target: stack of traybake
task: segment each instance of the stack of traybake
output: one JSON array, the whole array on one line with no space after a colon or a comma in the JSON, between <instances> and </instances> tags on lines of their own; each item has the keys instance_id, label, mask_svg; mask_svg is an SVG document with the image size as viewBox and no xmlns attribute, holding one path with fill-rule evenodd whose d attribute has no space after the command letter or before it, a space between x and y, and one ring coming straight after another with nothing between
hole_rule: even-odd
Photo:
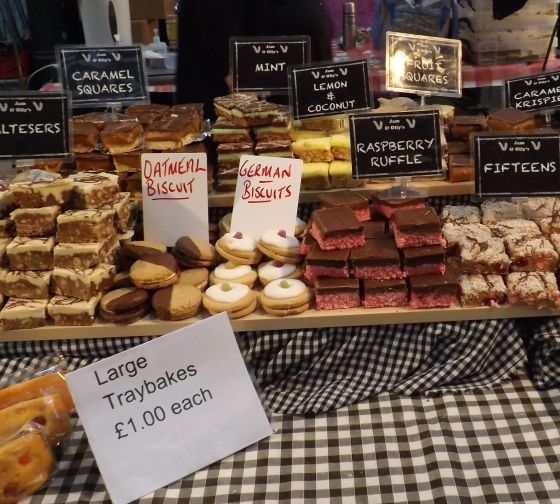
<instances>
[{"instance_id":1,"label":"stack of traybake","mask_svg":"<svg viewBox=\"0 0 560 504\"><path fill-rule=\"evenodd\" d=\"M441 223L437 213L422 200L383 201L377 199L370 209L368 199L349 190L323 195L320 199L322 208L313 212L311 225L302 245L306 256L304 267L304 278L315 286L316 304L317 309L333 309L357 307L361 305L370 308L409 305L414 308L439 307L450 306L455 298L456 282L452 274L446 271Z\"/></svg>"},{"instance_id":2,"label":"stack of traybake","mask_svg":"<svg viewBox=\"0 0 560 504\"><path fill-rule=\"evenodd\" d=\"M352 173L350 139L347 117L342 115L304 119L296 123L291 135L294 155L304 161L301 185L302 189L322 189L354 187L358 182L352 180Z\"/></svg>"},{"instance_id":3,"label":"stack of traybake","mask_svg":"<svg viewBox=\"0 0 560 504\"><path fill-rule=\"evenodd\" d=\"M99 172L117 171L119 178L119 183L122 190L130 193L134 196L141 196L140 160L142 154L148 152L205 152L204 143L194 141L200 138L203 119L202 104L198 103L176 105L172 107L165 105L140 103L131 105L121 114L102 113L94 112L74 117L72 126L73 136L73 148L75 155L75 167L78 172L90 171Z\"/></svg>"},{"instance_id":4,"label":"stack of traybake","mask_svg":"<svg viewBox=\"0 0 560 504\"><path fill-rule=\"evenodd\" d=\"M0 315L0 320L4 329L32 328L47 324L47 315L58 325L88 325L93 322L98 301L102 292L111 286L115 271L114 260L119 244L117 233L126 231L129 217L129 193L119 193L116 174L73 174L66 178L52 178L45 180L17 182L10 184L8 190L2 192L3 200L11 198L17 207L11 211L9 219L5 219L3 235L17 235L3 239L2 264L6 266L0 270L0 294L9 298Z\"/></svg>"},{"instance_id":5,"label":"stack of traybake","mask_svg":"<svg viewBox=\"0 0 560 504\"><path fill-rule=\"evenodd\" d=\"M240 159L242 155L259 155L277 157L293 157L289 134L291 126L290 116L286 108L266 101L257 99L253 94L235 93L230 95L214 98L214 107L218 117L211 129L212 139L216 145L217 155L216 189L222 191L235 191Z\"/></svg>"}]
</instances>

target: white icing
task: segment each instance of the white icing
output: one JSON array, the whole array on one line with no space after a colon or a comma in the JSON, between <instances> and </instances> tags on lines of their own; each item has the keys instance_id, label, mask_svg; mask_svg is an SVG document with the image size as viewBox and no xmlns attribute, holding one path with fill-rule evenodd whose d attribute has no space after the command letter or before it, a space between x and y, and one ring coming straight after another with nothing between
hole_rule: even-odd
<instances>
[{"instance_id":1,"label":"white icing","mask_svg":"<svg viewBox=\"0 0 560 504\"><path fill-rule=\"evenodd\" d=\"M261 239L264 243L280 248L287 249L291 249L299 247L299 242L295 236L288 234L284 237L278 234L279 230L267 230L261 235Z\"/></svg>"},{"instance_id":2,"label":"white icing","mask_svg":"<svg viewBox=\"0 0 560 504\"><path fill-rule=\"evenodd\" d=\"M234 303L242 299L249 294L250 288L246 285L234 283L229 283L230 289L226 291L222 290L223 284L220 283L210 287L204 293L213 301L221 303Z\"/></svg>"},{"instance_id":3,"label":"white icing","mask_svg":"<svg viewBox=\"0 0 560 504\"><path fill-rule=\"evenodd\" d=\"M234 280L240 278L249 274L252 270L249 265L239 265L232 268L227 268L226 265L228 263L222 263L217 266L214 271L216 278L226 280Z\"/></svg>"},{"instance_id":4,"label":"white icing","mask_svg":"<svg viewBox=\"0 0 560 504\"><path fill-rule=\"evenodd\" d=\"M235 238L234 233L226 233L222 238L227 248L231 250L244 251L250 252L255 250L256 246L256 242L249 236L244 234L242 238Z\"/></svg>"},{"instance_id":5,"label":"white icing","mask_svg":"<svg viewBox=\"0 0 560 504\"><path fill-rule=\"evenodd\" d=\"M304 293L306 289L305 285L302 281L294 279L293 280L279 279L271 282L264 288L264 294L268 297L275 299L284 299L296 297ZM289 287L284 288L279 285L283 282L288 282Z\"/></svg>"},{"instance_id":6,"label":"white icing","mask_svg":"<svg viewBox=\"0 0 560 504\"><path fill-rule=\"evenodd\" d=\"M293 273L296 269L296 265L292 264L281 264L274 261L269 261L260 265L258 269L259 278L269 281L285 278Z\"/></svg>"}]
</instances>

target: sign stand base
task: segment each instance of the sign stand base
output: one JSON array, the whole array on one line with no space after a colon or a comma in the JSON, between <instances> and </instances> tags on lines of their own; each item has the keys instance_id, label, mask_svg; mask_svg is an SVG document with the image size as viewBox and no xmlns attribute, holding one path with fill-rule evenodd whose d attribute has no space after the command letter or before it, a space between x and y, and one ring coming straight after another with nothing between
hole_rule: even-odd
<instances>
[{"instance_id":1,"label":"sign stand base","mask_svg":"<svg viewBox=\"0 0 560 504\"><path fill-rule=\"evenodd\" d=\"M379 194L380 199L404 199L415 198L420 196L419 192L409 187L408 185L411 181L411 177L397 177L393 180L395 185Z\"/></svg>"},{"instance_id":2,"label":"sign stand base","mask_svg":"<svg viewBox=\"0 0 560 504\"><path fill-rule=\"evenodd\" d=\"M432 94L430 93L418 93L418 94L420 97L420 105L421 107L425 107L426 105L426 98L432 96Z\"/></svg>"},{"instance_id":3,"label":"sign stand base","mask_svg":"<svg viewBox=\"0 0 560 504\"><path fill-rule=\"evenodd\" d=\"M109 102L105 104L107 108L109 113L114 117L118 114L119 114L123 107L122 102Z\"/></svg>"}]
</instances>

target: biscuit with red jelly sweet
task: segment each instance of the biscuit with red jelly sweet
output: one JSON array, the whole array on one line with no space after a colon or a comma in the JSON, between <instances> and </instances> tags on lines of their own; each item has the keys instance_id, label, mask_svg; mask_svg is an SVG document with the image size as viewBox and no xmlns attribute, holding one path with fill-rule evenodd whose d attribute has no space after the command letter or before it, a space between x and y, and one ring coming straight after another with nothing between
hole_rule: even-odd
<instances>
[{"instance_id":1,"label":"biscuit with red jelly sweet","mask_svg":"<svg viewBox=\"0 0 560 504\"><path fill-rule=\"evenodd\" d=\"M300 245L299 241L294 235L290 235L284 230L266 230L261 236L257 244L258 249L266 256L270 258L284 263L297 264L303 261L303 257L300 252Z\"/></svg>"},{"instance_id":2,"label":"biscuit with red jelly sweet","mask_svg":"<svg viewBox=\"0 0 560 504\"><path fill-rule=\"evenodd\" d=\"M264 286L275 280L284 279L297 279L301 278L303 273L301 267L298 265L280 262L278 261L272 260L260 264L258 268L258 276L261 284Z\"/></svg>"},{"instance_id":3,"label":"biscuit with red jelly sweet","mask_svg":"<svg viewBox=\"0 0 560 504\"><path fill-rule=\"evenodd\" d=\"M258 264L262 258L262 253L257 247L256 242L251 237L240 232L234 233L227 233L215 243L215 247L218 254L227 260L237 264L245 264L247 265Z\"/></svg>"}]
</instances>

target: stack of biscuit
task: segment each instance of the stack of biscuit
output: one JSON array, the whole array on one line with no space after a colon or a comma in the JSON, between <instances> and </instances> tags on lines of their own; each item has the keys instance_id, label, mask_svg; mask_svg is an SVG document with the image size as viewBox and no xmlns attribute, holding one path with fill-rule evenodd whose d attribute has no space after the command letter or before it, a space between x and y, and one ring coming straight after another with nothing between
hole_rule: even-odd
<instances>
[{"instance_id":1,"label":"stack of biscuit","mask_svg":"<svg viewBox=\"0 0 560 504\"><path fill-rule=\"evenodd\" d=\"M216 189L222 191L234 191L236 184L240 159L242 155L259 155L277 157L293 157L290 136L291 120L286 108L263 100L258 100L254 95L245 93L235 93L230 95L214 98L214 107L218 117L212 128L212 140L216 144L217 158Z\"/></svg>"},{"instance_id":2,"label":"stack of biscuit","mask_svg":"<svg viewBox=\"0 0 560 504\"><path fill-rule=\"evenodd\" d=\"M352 179L351 150L347 116L341 115L315 118L305 119L297 122L295 127L290 134L292 141L292 149L296 157L304 161L301 185L302 189L315 190L354 187L360 182Z\"/></svg>"},{"instance_id":3,"label":"stack of biscuit","mask_svg":"<svg viewBox=\"0 0 560 504\"><path fill-rule=\"evenodd\" d=\"M133 241L125 244L118 253L122 270L113 289L101 298L99 315L103 320L120 325L130 324L142 318L152 309L160 320L183 320L194 316L200 311L202 300L202 291L208 283L208 267L214 267L217 257L213 246L205 240L192 237L180 237L169 254L165 245L150 241Z\"/></svg>"},{"instance_id":4,"label":"stack of biscuit","mask_svg":"<svg viewBox=\"0 0 560 504\"><path fill-rule=\"evenodd\" d=\"M57 325L92 325L101 293L111 285L115 274L115 256L120 244L117 233L127 230L129 215L129 193L119 193L116 175L80 173L64 178L51 178L47 180L16 182L0 193L0 207L9 207L9 200L18 206L10 212L10 219L3 219L2 236L17 232L15 237L2 239L0 279L0 295L10 297L0 314L0 322L5 330L40 327L47 324L48 316Z\"/></svg>"}]
</instances>

